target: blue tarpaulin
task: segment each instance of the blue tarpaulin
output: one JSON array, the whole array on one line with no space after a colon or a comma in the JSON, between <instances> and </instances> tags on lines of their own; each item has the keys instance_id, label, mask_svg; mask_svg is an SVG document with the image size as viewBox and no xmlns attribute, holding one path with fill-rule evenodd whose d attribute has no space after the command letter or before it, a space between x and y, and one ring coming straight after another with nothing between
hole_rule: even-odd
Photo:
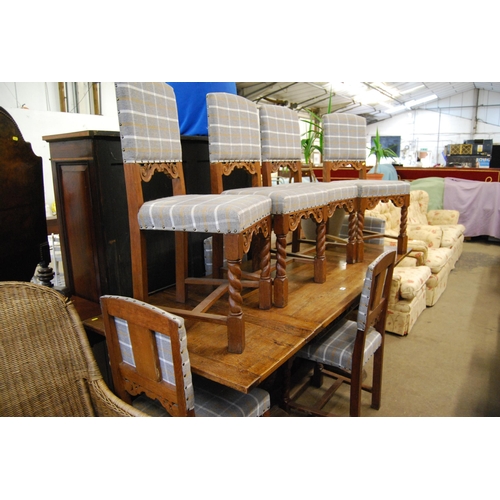
<instances>
[{"instance_id":1,"label":"blue tarpaulin","mask_svg":"<svg viewBox=\"0 0 500 500\"><path fill-rule=\"evenodd\" d=\"M180 131L180 135L193 136L208 136L208 131L206 97L207 93L216 92L223 92L236 94L236 83L232 82L167 82L174 90L177 102Z\"/></svg>"}]
</instances>

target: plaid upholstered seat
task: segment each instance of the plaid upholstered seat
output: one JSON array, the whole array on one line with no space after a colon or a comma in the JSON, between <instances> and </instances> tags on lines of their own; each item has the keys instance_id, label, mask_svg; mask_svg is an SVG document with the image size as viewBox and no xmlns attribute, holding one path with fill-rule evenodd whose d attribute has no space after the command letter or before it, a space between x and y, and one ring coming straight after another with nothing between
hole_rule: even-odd
<instances>
[{"instance_id":1,"label":"plaid upholstered seat","mask_svg":"<svg viewBox=\"0 0 500 500\"><path fill-rule=\"evenodd\" d=\"M270 395L265 391L256 387L250 393L245 394L200 377L192 377L187 342L187 336L183 318L146 303L129 298L114 296L103 296L101 300L111 366L115 388L127 402L130 398L130 394L141 394L133 403L135 407L154 416L181 416L222 417L227 416L250 417L263 416L270 408Z\"/></svg>"},{"instance_id":2,"label":"plaid upholstered seat","mask_svg":"<svg viewBox=\"0 0 500 500\"><path fill-rule=\"evenodd\" d=\"M259 288L259 307L266 309L271 307L271 284L269 262L270 258L271 202L268 197L258 195L230 196L186 194L182 161L182 154L175 96L172 88L164 83L151 83L134 82L116 84L117 100L129 214L133 285L134 298L146 301L148 296L147 279L147 259L145 231L175 231L176 256L174 265L176 272L176 299L180 302L187 302L187 284L201 284L200 279L188 277L187 232L215 233L223 237L226 244L228 271L228 280L218 277L218 282L212 279L211 285L226 286L229 292L229 312L226 318L219 316L228 326L228 348L230 352L241 353L245 347L244 320L241 305L241 263L243 255L248 252L253 235L263 241L256 268L262 272L254 281L245 285ZM142 182L147 182L157 173L166 174L172 181L173 196L144 201ZM189 315L200 320L209 320L205 312L221 295L219 291L203 301L206 308Z\"/></svg>"},{"instance_id":3,"label":"plaid upholstered seat","mask_svg":"<svg viewBox=\"0 0 500 500\"><path fill-rule=\"evenodd\" d=\"M343 319L324 334L314 340L299 351L297 355L329 366L335 366L351 372L354 346L358 330L365 331L368 307L373 286L373 271L377 264L388 254L395 254L391 251L384 253L372 262L368 267L358 309L357 321ZM370 326L367 332L364 346L363 365L367 362L382 343L382 334Z\"/></svg>"},{"instance_id":4,"label":"plaid upholstered seat","mask_svg":"<svg viewBox=\"0 0 500 500\"><path fill-rule=\"evenodd\" d=\"M390 196L409 195L410 191L410 183L405 181L395 181L373 180L360 180L355 181L358 187L358 196L362 198L371 197L384 198Z\"/></svg>"},{"instance_id":5,"label":"plaid upholstered seat","mask_svg":"<svg viewBox=\"0 0 500 500\"><path fill-rule=\"evenodd\" d=\"M350 416L359 416L363 366L375 355L372 383L372 387L362 387L372 393L372 406L378 408L380 403L383 351L386 317L395 260L395 251L387 251L382 254L368 266L360 299L356 321L342 319L334 323L297 353L298 357L314 361L317 367L324 365L323 373L338 379L341 383L346 380L350 382L351 387ZM332 388L311 413L325 414L321 409L326 404L340 384L334 384ZM289 398L288 405L304 410L293 398ZM340 374L329 370L341 370Z\"/></svg>"},{"instance_id":6,"label":"plaid upholstered seat","mask_svg":"<svg viewBox=\"0 0 500 500\"><path fill-rule=\"evenodd\" d=\"M198 195L182 195L145 202L139 210L138 218L141 229L219 233L240 233L269 215L271 208L271 202L268 197L249 195L242 196Z\"/></svg>"},{"instance_id":7,"label":"plaid upholstered seat","mask_svg":"<svg viewBox=\"0 0 500 500\"><path fill-rule=\"evenodd\" d=\"M296 354L297 356L330 366L334 366L349 371L352 369L352 357L358 328L358 324L354 321L343 319L323 335L309 344ZM370 327L366 340L365 347L364 362L366 363L381 345L381 335L374 329Z\"/></svg>"}]
</instances>

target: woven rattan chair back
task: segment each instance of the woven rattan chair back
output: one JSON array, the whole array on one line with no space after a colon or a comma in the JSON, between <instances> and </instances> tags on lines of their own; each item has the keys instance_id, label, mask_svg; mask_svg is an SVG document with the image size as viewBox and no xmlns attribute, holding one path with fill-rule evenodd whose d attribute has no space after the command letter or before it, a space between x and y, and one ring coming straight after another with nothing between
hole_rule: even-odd
<instances>
[{"instance_id":1,"label":"woven rattan chair back","mask_svg":"<svg viewBox=\"0 0 500 500\"><path fill-rule=\"evenodd\" d=\"M72 303L58 292L45 286L24 282L0 282L0 415L21 417L56 416L146 416L116 397L105 384L92 353L87 337L79 317Z\"/></svg>"}]
</instances>

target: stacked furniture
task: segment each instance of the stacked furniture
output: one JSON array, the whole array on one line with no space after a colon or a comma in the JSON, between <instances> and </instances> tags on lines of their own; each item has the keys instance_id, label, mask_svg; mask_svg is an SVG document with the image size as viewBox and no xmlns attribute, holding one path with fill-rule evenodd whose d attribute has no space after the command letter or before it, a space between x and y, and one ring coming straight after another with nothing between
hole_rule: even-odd
<instances>
[{"instance_id":1,"label":"stacked furniture","mask_svg":"<svg viewBox=\"0 0 500 500\"><path fill-rule=\"evenodd\" d=\"M116 89L128 206L132 271L133 297L143 301L148 300L147 245L146 233L150 231L173 231L175 235L176 298L179 303L187 302L187 285L218 285L200 304L190 310L177 310L171 312L200 321L224 323L227 327L229 352L242 353L245 347L245 325L243 316L241 291L244 284L241 279L241 260L250 249L250 245L253 235L261 239L258 267L261 275L248 285L259 289L259 307L265 309L271 308L270 248L271 202L267 197L255 195L242 196L196 195L186 194L175 96L171 87L165 83L116 83ZM228 264L228 278L208 281L204 278L188 277L188 233L217 233L223 238ZM145 201L142 184L149 182L155 174L163 174L172 180L173 196ZM228 291L228 315L212 314L206 311Z\"/></svg>"},{"instance_id":2,"label":"stacked furniture","mask_svg":"<svg viewBox=\"0 0 500 500\"><path fill-rule=\"evenodd\" d=\"M333 183L305 183L297 182L275 186L263 186L261 170L262 149L264 149L266 164L287 162L296 164L300 159L300 133L298 117L293 111L284 108L275 110L274 116L266 115L267 140L261 141L261 135L259 111L256 104L242 97L224 93L208 93L207 103L212 192L230 196L264 195L271 200L272 227L276 240L276 276L273 283L274 298L272 303L277 307L285 307L288 301L287 254L287 236L299 228L301 219L313 218L317 224L316 237L316 253L313 259L304 256L296 257L311 263L313 267L313 278L316 283L324 283L326 279L326 223L337 207L345 206L354 209L357 192L356 186ZM236 169L245 169L252 178L252 187L224 190L224 179ZM223 249L220 244L220 238L214 237L212 241L213 273L217 273L222 264ZM282 116L277 117L278 110Z\"/></svg>"}]
</instances>

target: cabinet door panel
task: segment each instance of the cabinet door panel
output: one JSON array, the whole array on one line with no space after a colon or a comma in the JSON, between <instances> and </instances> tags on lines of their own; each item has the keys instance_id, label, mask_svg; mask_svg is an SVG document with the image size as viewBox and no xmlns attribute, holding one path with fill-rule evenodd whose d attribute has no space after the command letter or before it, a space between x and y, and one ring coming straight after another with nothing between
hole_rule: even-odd
<instances>
[{"instance_id":1,"label":"cabinet door panel","mask_svg":"<svg viewBox=\"0 0 500 500\"><path fill-rule=\"evenodd\" d=\"M101 294L99 280L99 271L93 233L94 222L92 214L91 199L89 195L90 190L89 167L85 162L81 164L63 164L59 165L63 208L64 214L65 240L72 243L67 248L66 257L69 262L69 271L70 289L79 296L97 303Z\"/></svg>"}]
</instances>

